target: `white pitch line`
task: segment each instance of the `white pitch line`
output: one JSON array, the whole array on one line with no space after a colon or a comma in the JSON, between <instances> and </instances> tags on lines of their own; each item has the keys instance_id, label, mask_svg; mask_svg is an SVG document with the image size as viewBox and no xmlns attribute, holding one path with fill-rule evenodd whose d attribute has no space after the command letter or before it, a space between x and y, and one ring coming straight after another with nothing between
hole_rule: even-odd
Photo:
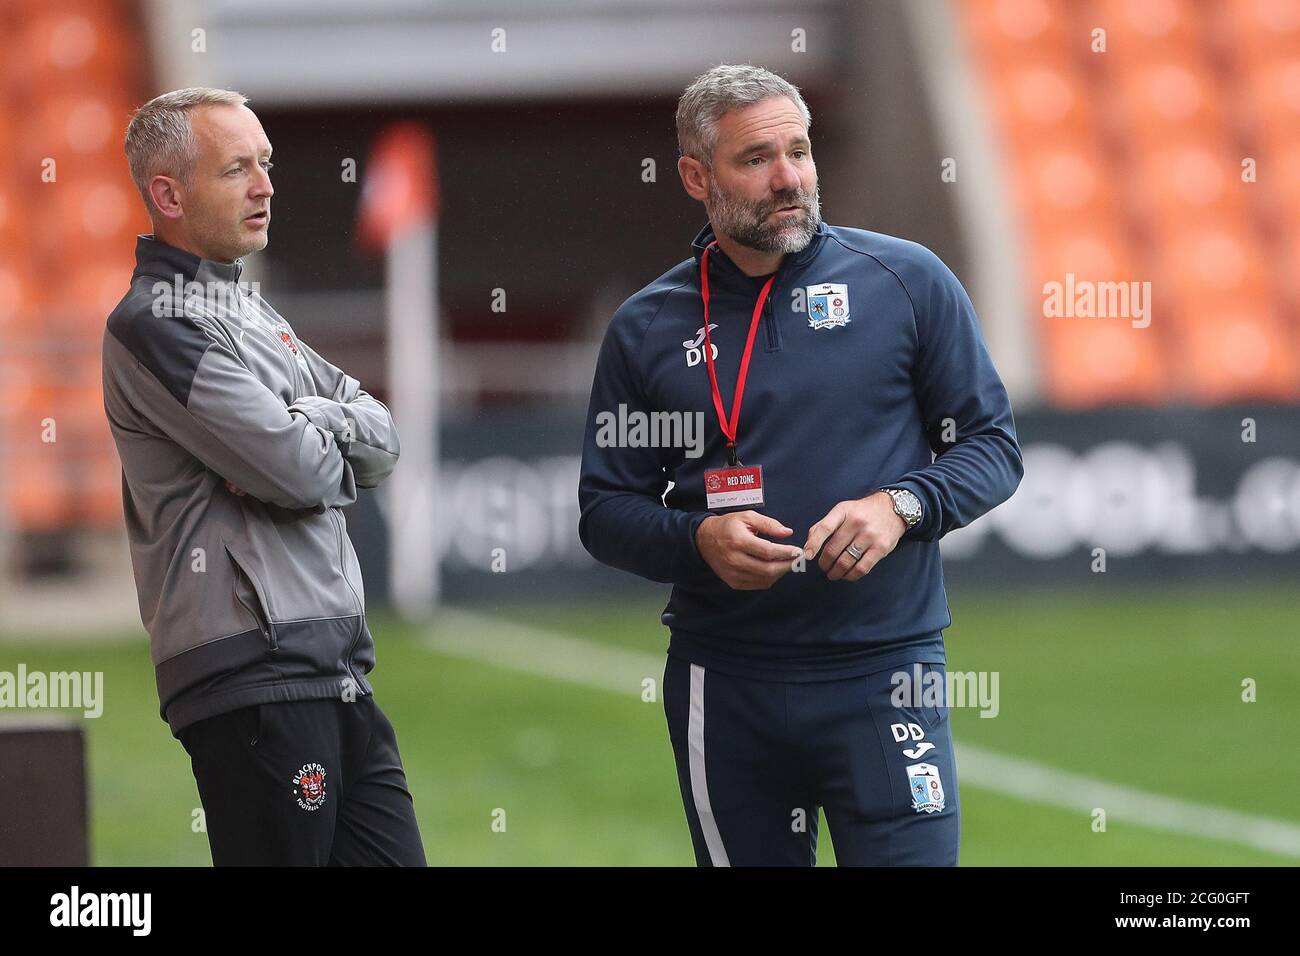
<instances>
[{"instance_id":1,"label":"white pitch line","mask_svg":"<svg viewBox=\"0 0 1300 956\"><path fill-rule=\"evenodd\" d=\"M1232 843L1290 857L1300 857L1300 824L1187 801L1116 784L966 744L957 744L959 786L966 783L1021 799L1091 814L1096 807L1104 810L1108 820L1119 820L1149 828Z\"/></svg>"},{"instance_id":2,"label":"white pitch line","mask_svg":"<svg viewBox=\"0 0 1300 956\"><path fill-rule=\"evenodd\" d=\"M667 656L628 650L527 625L518 624L484 614L443 607L437 613L435 628L427 643L435 649L455 656L474 659L498 666L612 692L640 696L642 679L653 677L658 686L664 671Z\"/></svg>"},{"instance_id":3,"label":"white pitch line","mask_svg":"<svg viewBox=\"0 0 1300 956\"><path fill-rule=\"evenodd\" d=\"M1063 770L967 744L956 744L959 783L997 792L1013 798L1089 814L1096 808L1104 809L1108 820L1119 820L1148 828L1251 847L1266 852L1300 858L1300 824L1170 797ZM442 608L426 644L438 652L587 687L640 697L642 681L648 677L661 681L665 663L665 655L629 650L461 609Z\"/></svg>"}]
</instances>

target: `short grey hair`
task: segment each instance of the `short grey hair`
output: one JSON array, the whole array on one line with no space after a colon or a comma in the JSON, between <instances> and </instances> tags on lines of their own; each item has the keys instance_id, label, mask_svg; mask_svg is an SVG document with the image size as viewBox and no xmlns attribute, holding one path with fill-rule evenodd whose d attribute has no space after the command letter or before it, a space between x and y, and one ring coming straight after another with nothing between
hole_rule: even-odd
<instances>
[{"instance_id":1,"label":"short grey hair","mask_svg":"<svg viewBox=\"0 0 1300 956\"><path fill-rule=\"evenodd\" d=\"M811 115L797 87L781 77L761 67L744 64L721 64L700 75L686 89L679 100L676 116L678 143L681 155L691 157L709 166L718 140L718 125L721 117L730 111L748 106L774 96L786 96L797 106L807 127L811 127Z\"/></svg>"},{"instance_id":2,"label":"short grey hair","mask_svg":"<svg viewBox=\"0 0 1300 956\"><path fill-rule=\"evenodd\" d=\"M239 106L248 103L248 98L241 93L229 90L204 87L195 87L177 90L160 95L142 106L134 113L126 132L124 146L132 178L151 215L155 212L149 192L149 183L156 174L173 175L188 186L198 152L190 120L190 112L198 106L211 105Z\"/></svg>"}]
</instances>

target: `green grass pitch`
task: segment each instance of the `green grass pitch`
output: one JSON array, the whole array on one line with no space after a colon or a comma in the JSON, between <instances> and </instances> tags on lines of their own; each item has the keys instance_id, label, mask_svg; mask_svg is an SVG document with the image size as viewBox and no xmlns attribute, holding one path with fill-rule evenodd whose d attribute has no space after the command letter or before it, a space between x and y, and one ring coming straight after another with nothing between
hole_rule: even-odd
<instances>
[{"instance_id":1,"label":"green grass pitch","mask_svg":"<svg viewBox=\"0 0 1300 956\"><path fill-rule=\"evenodd\" d=\"M1300 824L1294 734L1300 726L1300 654L1296 653L1300 600L1280 589L1168 590L951 596L955 625L946 633L950 669L1000 672L1000 714L984 720L973 710L953 709L954 736L963 743L1155 794ZM427 646L424 629L376 616L371 622L380 661L372 677L378 700L397 729L430 863L459 865L690 865L693 861L660 701L644 703L636 687L622 694L441 653ZM206 836L192 829L193 811L200 806L185 752L159 719L147 644L141 632L110 641L44 640L0 643L0 669L104 671L104 716L85 721L90 765L92 863L109 865L208 865ZM962 782L962 865L1294 865L1295 858L1200 836L1165 832L1110 819L1105 833L1093 833L1087 813L1020 799L1013 780L997 791ZM664 599L657 589L640 598L481 608L484 613L595 642L661 655L668 635L657 619ZM818 863L834 863L833 844L822 821ZM1241 702L1241 680L1258 681L1258 701ZM492 825L504 809L505 832Z\"/></svg>"}]
</instances>

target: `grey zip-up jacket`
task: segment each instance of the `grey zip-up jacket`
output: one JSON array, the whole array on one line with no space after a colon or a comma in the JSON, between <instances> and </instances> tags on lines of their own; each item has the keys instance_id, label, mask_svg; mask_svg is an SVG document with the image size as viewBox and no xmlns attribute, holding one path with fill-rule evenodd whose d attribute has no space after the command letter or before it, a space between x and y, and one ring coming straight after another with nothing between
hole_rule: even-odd
<instances>
[{"instance_id":1,"label":"grey zip-up jacket","mask_svg":"<svg viewBox=\"0 0 1300 956\"><path fill-rule=\"evenodd\" d=\"M175 734L199 719L257 703L369 694L375 648L365 620L362 578L340 508L356 500L358 488L376 486L391 473L400 451L391 413L352 378L310 349L259 294L240 285L241 261L226 265L192 255L148 236L140 236L130 290L109 316L103 342L103 382L106 413L122 464L124 510L142 619L149 633L163 718Z\"/></svg>"}]
</instances>

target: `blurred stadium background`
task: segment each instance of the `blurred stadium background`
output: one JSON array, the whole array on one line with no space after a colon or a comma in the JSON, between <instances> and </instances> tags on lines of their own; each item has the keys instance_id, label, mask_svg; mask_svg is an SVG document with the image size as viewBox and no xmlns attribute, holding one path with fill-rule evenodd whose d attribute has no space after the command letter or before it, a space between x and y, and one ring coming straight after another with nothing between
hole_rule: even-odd
<instances>
[{"instance_id":1,"label":"blurred stadium background","mask_svg":"<svg viewBox=\"0 0 1300 956\"><path fill-rule=\"evenodd\" d=\"M437 138L437 313L414 318L437 333L438 480L366 496L348 515L361 558L380 660L373 681L399 735L431 862L455 864L688 864L692 860L660 702L643 700L643 680L662 676L664 588L596 566L576 539L576 484L583 420L599 336L620 301L683 257L705 216L676 180L675 98L692 77L718 62L755 62L788 76L808 97L826 220L917 239L941 254L969 289L1015 406L1028 471L1014 499L943 542L954 623L948 634L949 669L1000 673L999 716L955 709L965 864L1294 864L1300 854L1294 733L1300 725L1300 634L1300 3L1295 0L553 0L378 0L368 3L279 0L0 0L0 671L103 671L104 716L74 722L85 734L90 861L97 864L207 864L207 839L190 825L198 800L185 753L158 717L147 639L140 627L121 517L120 472L102 410L98 353L104 318L126 288L136 233L149 231L121 151L130 110L168 88L214 84L247 93L275 147L276 214L269 246L245 272L303 337L385 399L393 385L384 260L356 239L372 149L391 124L414 119ZM1051 314L1044 285L1150 282L1149 318ZM413 526L438 569L438 607L423 615L420 594L393 607L391 529ZM77 819L77 792L69 807L25 804L0 833L0 864L15 835ZM0 793L67 792L67 780L35 780L49 762L2 757ZM0 731L46 716L0 711ZM1108 810L1106 833L1093 832L1094 807ZM1245 679L1258 681L1258 701L1242 702ZM506 548L506 573L491 568L496 547ZM824 828L820 860L834 861Z\"/></svg>"}]
</instances>

